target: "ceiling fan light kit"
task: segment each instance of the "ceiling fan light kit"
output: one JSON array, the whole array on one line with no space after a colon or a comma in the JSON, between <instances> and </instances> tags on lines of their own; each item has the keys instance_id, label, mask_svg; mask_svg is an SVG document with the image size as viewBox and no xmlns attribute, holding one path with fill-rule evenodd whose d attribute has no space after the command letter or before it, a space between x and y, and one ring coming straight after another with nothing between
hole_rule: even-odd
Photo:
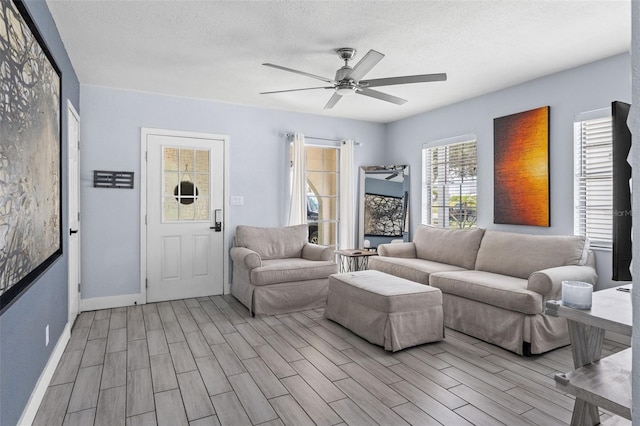
<instances>
[{"instance_id":1,"label":"ceiling fan light kit","mask_svg":"<svg viewBox=\"0 0 640 426\"><path fill-rule=\"evenodd\" d=\"M338 84L335 88L335 92L341 95L341 96L345 96L345 95L349 96L356 93L357 89L357 87L355 83L351 81L347 83L342 83Z\"/></svg>"},{"instance_id":2,"label":"ceiling fan light kit","mask_svg":"<svg viewBox=\"0 0 640 426\"><path fill-rule=\"evenodd\" d=\"M333 80L328 78L282 66L269 63L262 64L272 68L303 75L332 85L328 86L261 92L261 94L269 94L320 89L334 89L334 93L323 109L331 109L344 96L349 96L355 94L363 95L399 105L405 104L407 100L372 89L371 87L439 81L445 81L448 77L444 73L382 78L369 80L361 80L367 73L384 58L383 54L371 49L354 67L349 66L349 61L353 59L357 52L354 48L340 48L335 51L344 62L343 66L337 70Z\"/></svg>"}]
</instances>

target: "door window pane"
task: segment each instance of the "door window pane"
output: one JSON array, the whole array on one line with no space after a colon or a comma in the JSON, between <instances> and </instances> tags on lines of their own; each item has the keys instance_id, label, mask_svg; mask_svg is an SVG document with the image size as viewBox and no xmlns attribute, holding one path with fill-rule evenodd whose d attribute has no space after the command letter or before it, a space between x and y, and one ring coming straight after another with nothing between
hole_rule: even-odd
<instances>
[{"instance_id":1,"label":"door window pane","mask_svg":"<svg viewBox=\"0 0 640 426\"><path fill-rule=\"evenodd\" d=\"M178 159L179 151L177 148L164 147L164 171L178 171L179 157Z\"/></svg>"},{"instance_id":2,"label":"door window pane","mask_svg":"<svg viewBox=\"0 0 640 426\"><path fill-rule=\"evenodd\" d=\"M339 148L330 146L305 146L305 170L307 185L307 221L309 225L309 241L316 244L337 246L338 238L338 227L339 213L338 209L339 191Z\"/></svg>"},{"instance_id":3,"label":"door window pane","mask_svg":"<svg viewBox=\"0 0 640 426\"><path fill-rule=\"evenodd\" d=\"M195 217L195 205L193 204L181 204L179 207L179 220L184 221L193 221Z\"/></svg>"},{"instance_id":4,"label":"door window pane","mask_svg":"<svg viewBox=\"0 0 640 426\"><path fill-rule=\"evenodd\" d=\"M195 171L200 172L209 173L209 150L196 150L196 166Z\"/></svg>"},{"instance_id":5,"label":"door window pane","mask_svg":"<svg viewBox=\"0 0 640 426\"><path fill-rule=\"evenodd\" d=\"M324 171L333 171L338 172L338 162L337 149L324 150L324 168L323 166Z\"/></svg>"},{"instance_id":6,"label":"door window pane","mask_svg":"<svg viewBox=\"0 0 640 426\"><path fill-rule=\"evenodd\" d=\"M306 167L307 171L323 171L323 147L313 147L307 146L305 147L306 163Z\"/></svg>"},{"instance_id":7,"label":"door window pane","mask_svg":"<svg viewBox=\"0 0 640 426\"><path fill-rule=\"evenodd\" d=\"M179 205L173 196L168 197L164 197L163 204L163 218L165 222L174 221L178 221L178 215Z\"/></svg>"},{"instance_id":8,"label":"door window pane","mask_svg":"<svg viewBox=\"0 0 640 426\"><path fill-rule=\"evenodd\" d=\"M194 158L195 152L193 149L179 149L179 165L180 163L179 172L193 172L195 169L195 162Z\"/></svg>"},{"instance_id":9,"label":"door window pane","mask_svg":"<svg viewBox=\"0 0 640 426\"><path fill-rule=\"evenodd\" d=\"M199 195L202 196L208 196L209 194L209 175L200 173L196 175L196 185L199 190Z\"/></svg>"},{"instance_id":10,"label":"door window pane","mask_svg":"<svg viewBox=\"0 0 640 426\"><path fill-rule=\"evenodd\" d=\"M187 221L210 221L210 171L209 150L196 150L187 148L163 147L163 191L162 216L164 222Z\"/></svg>"},{"instance_id":11,"label":"door window pane","mask_svg":"<svg viewBox=\"0 0 640 426\"><path fill-rule=\"evenodd\" d=\"M178 186L179 180L179 173L165 172L164 175L164 188L163 195L165 196L174 195L174 189Z\"/></svg>"},{"instance_id":12,"label":"door window pane","mask_svg":"<svg viewBox=\"0 0 640 426\"><path fill-rule=\"evenodd\" d=\"M195 209L195 221L208 221L210 217L210 208L209 197L205 196L200 196L196 202Z\"/></svg>"}]
</instances>

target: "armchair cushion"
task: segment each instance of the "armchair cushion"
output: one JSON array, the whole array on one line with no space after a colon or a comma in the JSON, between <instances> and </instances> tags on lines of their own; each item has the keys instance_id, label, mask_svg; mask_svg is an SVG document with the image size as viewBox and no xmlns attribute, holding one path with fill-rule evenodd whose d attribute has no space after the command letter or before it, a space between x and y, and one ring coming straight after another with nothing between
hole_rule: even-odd
<instances>
[{"instance_id":1,"label":"armchair cushion","mask_svg":"<svg viewBox=\"0 0 640 426\"><path fill-rule=\"evenodd\" d=\"M276 228L264 228L245 226L240 225L236 227L235 242L235 246L248 248L258 253L262 260L289 258L300 258L302 255L302 250L308 239L308 224Z\"/></svg>"},{"instance_id":2,"label":"armchair cushion","mask_svg":"<svg viewBox=\"0 0 640 426\"><path fill-rule=\"evenodd\" d=\"M313 261L329 261L333 260L334 256L334 251L332 247L324 246L313 244L308 243L303 246L302 253L302 258Z\"/></svg>"},{"instance_id":3,"label":"armchair cushion","mask_svg":"<svg viewBox=\"0 0 640 426\"><path fill-rule=\"evenodd\" d=\"M260 286L279 283L320 279L327 279L329 275L333 274L337 272L337 264L331 261L316 261L299 258L289 258L285 259L279 259L263 260L262 266L251 270L250 275L251 285Z\"/></svg>"}]
</instances>

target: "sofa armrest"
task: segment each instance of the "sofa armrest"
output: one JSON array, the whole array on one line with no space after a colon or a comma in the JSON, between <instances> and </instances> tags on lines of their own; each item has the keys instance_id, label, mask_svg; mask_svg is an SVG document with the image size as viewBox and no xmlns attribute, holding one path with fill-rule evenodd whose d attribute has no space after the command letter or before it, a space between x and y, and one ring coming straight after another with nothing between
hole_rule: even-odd
<instances>
[{"instance_id":1,"label":"sofa armrest","mask_svg":"<svg viewBox=\"0 0 640 426\"><path fill-rule=\"evenodd\" d=\"M596 271L592 266L587 265L583 266L573 265L569 265L545 269L534 272L528 277L527 289L543 295L543 303L549 300L559 300L562 296L562 281L567 280L582 281L596 285L598 278Z\"/></svg>"},{"instance_id":2,"label":"sofa armrest","mask_svg":"<svg viewBox=\"0 0 640 426\"><path fill-rule=\"evenodd\" d=\"M232 247L230 251L230 255L233 262L237 262L245 266L249 270L262 266L261 256L256 252L250 249L243 247Z\"/></svg>"},{"instance_id":3,"label":"sofa armrest","mask_svg":"<svg viewBox=\"0 0 640 426\"><path fill-rule=\"evenodd\" d=\"M377 252L379 256L393 257L406 258L416 258L416 250L414 242L404 242L402 243L396 243L380 244L378 247Z\"/></svg>"},{"instance_id":4,"label":"sofa armrest","mask_svg":"<svg viewBox=\"0 0 640 426\"><path fill-rule=\"evenodd\" d=\"M314 261L329 261L334 260L334 252L333 247L326 246L308 243L306 243L302 249L302 253L301 258Z\"/></svg>"}]
</instances>

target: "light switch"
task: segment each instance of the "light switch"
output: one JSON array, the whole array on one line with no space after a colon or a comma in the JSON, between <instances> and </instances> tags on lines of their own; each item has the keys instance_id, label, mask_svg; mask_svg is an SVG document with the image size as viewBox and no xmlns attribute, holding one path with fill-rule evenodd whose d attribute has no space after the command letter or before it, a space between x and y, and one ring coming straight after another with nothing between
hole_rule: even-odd
<instances>
[{"instance_id":1,"label":"light switch","mask_svg":"<svg viewBox=\"0 0 640 426\"><path fill-rule=\"evenodd\" d=\"M243 196L231 196L230 204L233 206L242 206L243 204Z\"/></svg>"}]
</instances>

